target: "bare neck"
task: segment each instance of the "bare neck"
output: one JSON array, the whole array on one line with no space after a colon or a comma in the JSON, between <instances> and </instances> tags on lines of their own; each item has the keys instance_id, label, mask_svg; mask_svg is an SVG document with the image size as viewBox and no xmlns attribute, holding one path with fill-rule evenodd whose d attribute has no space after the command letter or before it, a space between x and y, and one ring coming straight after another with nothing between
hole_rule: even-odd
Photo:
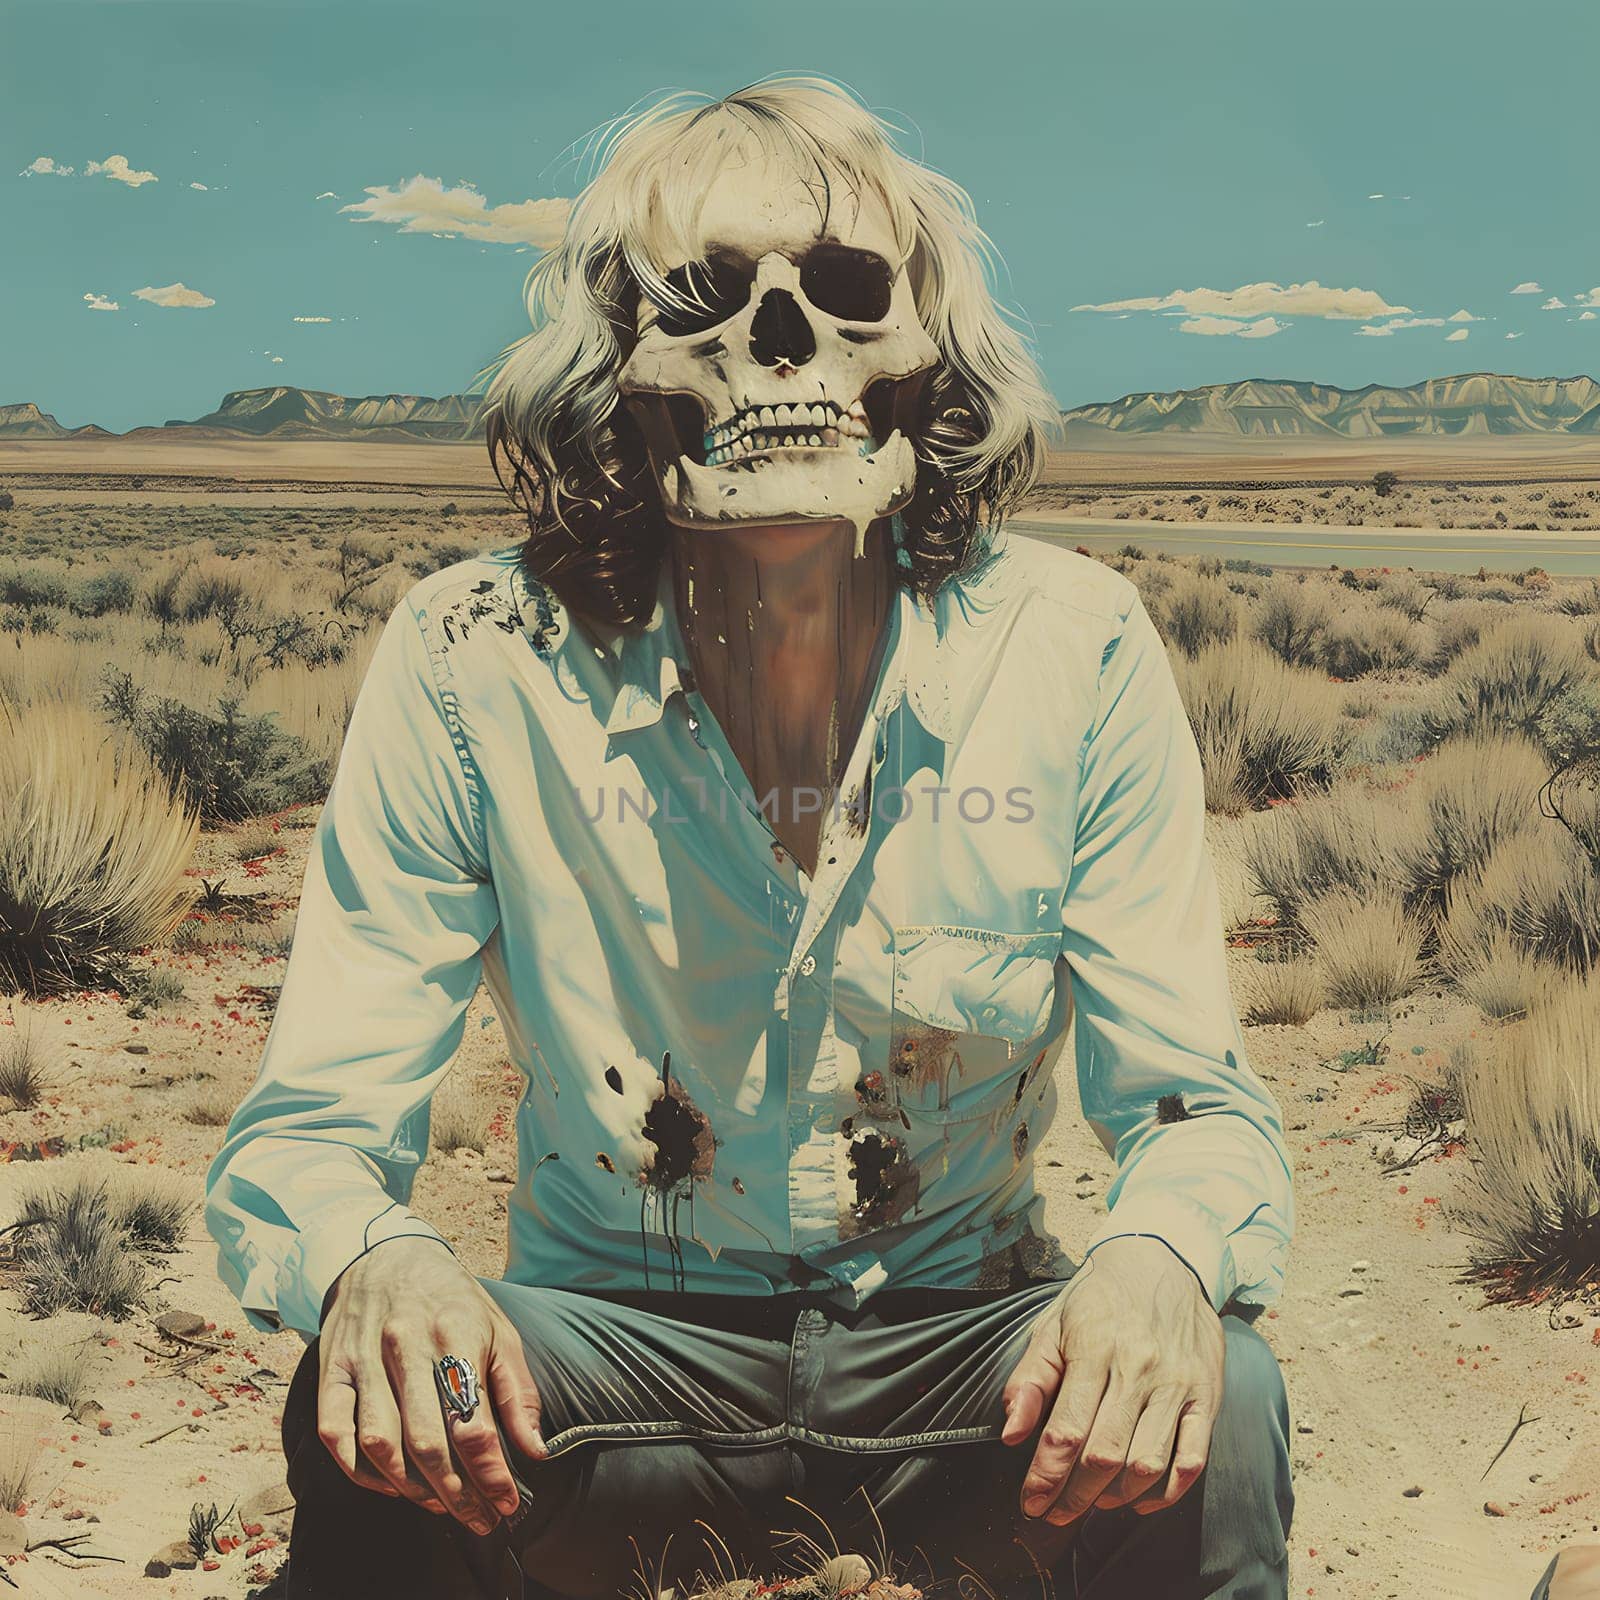
<instances>
[{"instance_id":1,"label":"bare neck","mask_svg":"<svg viewBox=\"0 0 1600 1600\"><path fill-rule=\"evenodd\" d=\"M805 787L831 792L859 730L896 588L887 524L880 522L869 533L863 557L854 555L855 529L847 524L699 533L675 528L671 556L677 609L699 690L724 731L758 796ZM795 852L805 859L811 830L801 828Z\"/></svg>"}]
</instances>

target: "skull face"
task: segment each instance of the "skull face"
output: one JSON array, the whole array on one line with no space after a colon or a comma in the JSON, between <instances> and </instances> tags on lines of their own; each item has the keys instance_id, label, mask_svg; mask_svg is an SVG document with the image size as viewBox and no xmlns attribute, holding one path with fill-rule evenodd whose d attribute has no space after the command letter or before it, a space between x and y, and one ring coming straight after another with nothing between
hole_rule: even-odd
<instances>
[{"instance_id":1,"label":"skull face","mask_svg":"<svg viewBox=\"0 0 1600 1600\"><path fill-rule=\"evenodd\" d=\"M869 524L904 505L914 493L917 461L904 429L921 377L938 362L938 350L920 322L886 208L876 195L855 195L841 176L832 182L825 220L814 187L758 156L719 174L700 212L701 255L662 274L681 300L660 304L641 294L635 346L619 377L619 387L642 428L667 519L696 530L844 521L854 525L859 556Z\"/></svg>"}]
</instances>

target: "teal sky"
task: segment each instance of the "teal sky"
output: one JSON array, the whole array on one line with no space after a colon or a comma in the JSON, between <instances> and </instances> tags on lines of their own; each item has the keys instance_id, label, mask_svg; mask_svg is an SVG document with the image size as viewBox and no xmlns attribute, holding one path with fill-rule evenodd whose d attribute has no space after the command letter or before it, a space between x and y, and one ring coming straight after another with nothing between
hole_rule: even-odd
<instances>
[{"instance_id":1,"label":"teal sky","mask_svg":"<svg viewBox=\"0 0 1600 1600\"><path fill-rule=\"evenodd\" d=\"M1063 405L1252 376L1307 378L1349 386L1484 369L1535 375L1600 374L1600 212L1591 121L1600 21L1595 0L1045 0L547 3L234 0L0 0L0 403L33 400L71 426L92 420L115 429L206 413L226 390L283 382L350 393L456 390L525 327L520 284L552 208L516 205L572 195L583 136L652 91L680 87L723 93L776 70L818 71L841 79L921 133L922 157L966 186L1007 264L1002 296L1029 318L1050 383ZM388 221L342 210L373 191Z\"/></svg>"}]
</instances>

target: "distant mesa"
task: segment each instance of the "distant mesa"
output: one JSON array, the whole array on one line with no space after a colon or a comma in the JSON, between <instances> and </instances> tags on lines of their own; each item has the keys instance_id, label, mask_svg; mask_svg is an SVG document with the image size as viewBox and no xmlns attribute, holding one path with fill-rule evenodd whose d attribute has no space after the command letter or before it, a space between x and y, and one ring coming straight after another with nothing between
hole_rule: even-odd
<instances>
[{"instance_id":1,"label":"distant mesa","mask_svg":"<svg viewBox=\"0 0 1600 1600\"><path fill-rule=\"evenodd\" d=\"M1122 437L1177 435L1219 440L1287 438L1370 441L1388 437L1530 435L1565 435L1600 438L1600 383L1591 377L1531 378L1478 373L1432 379L1411 387L1375 385L1352 389L1286 379L1253 379L1180 391L1132 393L1116 401L1079 406L1060 413L1068 446L1088 448ZM356 397L286 386L230 391L215 410L198 418L133 429L128 438L229 437L370 442L473 442L482 439L481 396L385 394ZM0 439L58 440L110 436L94 424L68 430L32 403L0 406Z\"/></svg>"},{"instance_id":2,"label":"distant mesa","mask_svg":"<svg viewBox=\"0 0 1600 1600\"><path fill-rule=\"evenodd\" d=\"M285 386L229 392L215 411L192 421L170 420L165 428L218 430L280 439L361 438L450 442L472 441L481 437L480 398L457 394L435 398L401 393L355 397Z\"/></svg>"},{"instance_id":3,"label":"distant mesa","mask_svg":"<svg viewBox=\"0 0 1600 1600\"><path fill-rule=\"evenodd\" d=\"M1479 373L1432 379L1412 387L1370 385L1356 390L1291 380L1255 379L1167 393L1135 393L1111 403L1084 405L1061 413L1069 445L1088 445L1109 433L1124 435L1180 434L1238 438L1298 437L1372 440L1390 437L1549 434L1600 435L1600 383L1587 376L1535 379Z\"/></svg>"},{"instance_id":4,"label":"distant mesa","mask_svg":"<svg viewBox=\"0 0 1600 1600\"><path fill-rule=\"evenodd\" d=\"M107 431L93 424L72 428L63 427L53 415L42 412L36 404L30 402L0 406L0 438L13 439L47 439L51 440L90 437L109 437Z\"/></svg>"}]
</instances>

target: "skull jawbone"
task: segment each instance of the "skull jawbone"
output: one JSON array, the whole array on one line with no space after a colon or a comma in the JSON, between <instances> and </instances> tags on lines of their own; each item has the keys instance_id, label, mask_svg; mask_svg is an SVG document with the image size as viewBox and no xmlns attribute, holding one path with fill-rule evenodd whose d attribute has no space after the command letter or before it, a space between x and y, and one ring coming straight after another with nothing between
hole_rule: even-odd
<instances>
[{"instance_id":1,"label":"skull jawbone","mask_svg":"<svg viewBox=\"0 0 1600 1600\"><path fill-rule=\"evenodd\" d=\"M660 491L669 521L696 529L732 528L741 525L845 520L855 527L855 556L864 555L866 534L871 523L901 508L912 497L918 464L910 441L897 428L877 451L863 458L837 449L817 450L811 458L772 459L752 472L704 466L683 455L663 472Z\"/></svg>"}]
</instances>

